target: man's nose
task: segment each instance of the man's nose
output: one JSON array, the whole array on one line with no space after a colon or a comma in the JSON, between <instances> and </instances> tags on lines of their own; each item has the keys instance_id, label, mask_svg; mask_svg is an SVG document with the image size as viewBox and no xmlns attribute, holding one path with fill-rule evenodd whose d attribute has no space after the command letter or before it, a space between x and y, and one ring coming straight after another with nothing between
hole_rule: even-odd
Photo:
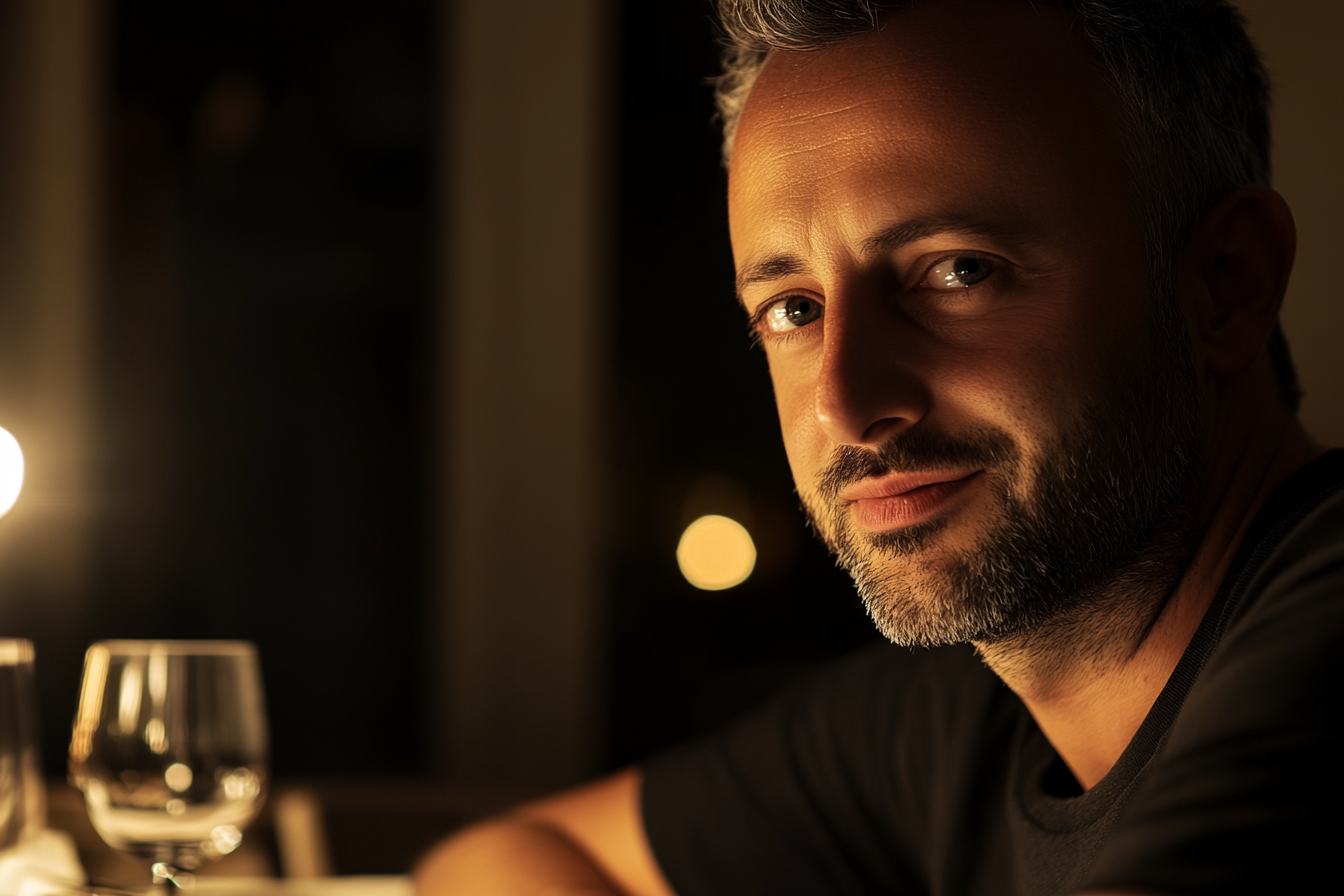
<instances>
[{"instance_id":1,"label":"man's nose","mask_svg":"<svg viewBox=\"0 0 1344 896\"><path fill-rule=\"evenodd\" d=\"M917 423L925 414L928 403L927 385L915 370L911 355L913 333L910 324L880 306L864 308L845 302L831 302L824 322L823 355L816 385L815 405L818 424L832 442L877 447Z\"/></svg>"}]
</instances>

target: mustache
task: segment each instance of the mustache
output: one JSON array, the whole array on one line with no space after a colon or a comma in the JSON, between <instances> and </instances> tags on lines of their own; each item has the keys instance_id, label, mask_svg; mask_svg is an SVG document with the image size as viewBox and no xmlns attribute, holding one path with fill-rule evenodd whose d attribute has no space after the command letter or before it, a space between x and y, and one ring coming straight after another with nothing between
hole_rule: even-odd
<instances>
[{"instance_id":1,"label":"mustache","mask_svg":"<svg viewBox=\"0 0 1344 896\"><path fill-rule=\"evenodd\" d=\"M988 428L975 428L956 435L915 428L903 433L874 448L846 445L839 446L818 479L818 492L827 502L835 502L844 488L863 479L892 472L913 473L952 467L981 466L986 467L1013 460L1016 455L1012 440L1002 431Z\"/></svg>"}]
</instances>

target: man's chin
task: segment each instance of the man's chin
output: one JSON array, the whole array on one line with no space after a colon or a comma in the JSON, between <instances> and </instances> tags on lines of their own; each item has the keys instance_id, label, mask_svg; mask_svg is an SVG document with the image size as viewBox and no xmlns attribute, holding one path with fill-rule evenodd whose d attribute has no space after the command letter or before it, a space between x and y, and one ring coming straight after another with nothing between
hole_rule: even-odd
<instances>
[{"instance_id":1,"label":"man's chin","mask_svg":"<svg viewBox=\"0 0 1344 896\"><path fill-rule=\"evenodd\" d=\"M912 593L896 594L886 589L868 594L860 584L860 594L871 619L884 637L896 644L908 647L938 647L956 644L989 642L1003 637L1004 633L987 629L983 618L967 611L966 607L946 602L930 596Z\"/></svg>"},{"instance_id":2,"label":"man's chin","mask_svg":"<svg viewBox=\"0 0 1344 896\"><path fill-rule=\"evenodd\" d=\"M870 539L883 544L857 557L851 549L839 558L852 579L869 615L885 638L903 646L930 647L997 639L1021 627L1001 613L1002 608L966 586L962 551L951 550L936 537L941 525L924 534L906 530L896 533L883 533Z\"/></svg>"},{"instance_id":3,"label":"man's chin","mask_svg":"<svg viewBox=\"0 0 1344 896\"><path fill-rule=\"evenodd\" d=\"M942 646L994 637L1009 625L977 595L966 593L968 558L985 552L981 530L969 534L950 517L940 516L910 526L879 531L863 531L839 511L831 516L826 531L814 524L817 533L853 581L870 617L884 637L902 646Z\"/></svg>"}]
</instances>

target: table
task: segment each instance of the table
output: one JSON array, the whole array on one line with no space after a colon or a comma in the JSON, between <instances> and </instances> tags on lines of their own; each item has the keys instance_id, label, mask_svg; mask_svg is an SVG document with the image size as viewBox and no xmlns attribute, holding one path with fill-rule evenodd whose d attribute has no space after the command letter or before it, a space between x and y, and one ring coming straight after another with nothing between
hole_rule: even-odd
<instances>
[{"instance_id":1,"label":"table","mask_svg":"<svg viewBox=\"0 0 1344 896\"><path fill-rule=\"evenodd\" d=\"M410 878L403 876L363 876L285 879L200 876L190 892L208 896L412 896L413 888Z\"/></svg>"}]
</instances>

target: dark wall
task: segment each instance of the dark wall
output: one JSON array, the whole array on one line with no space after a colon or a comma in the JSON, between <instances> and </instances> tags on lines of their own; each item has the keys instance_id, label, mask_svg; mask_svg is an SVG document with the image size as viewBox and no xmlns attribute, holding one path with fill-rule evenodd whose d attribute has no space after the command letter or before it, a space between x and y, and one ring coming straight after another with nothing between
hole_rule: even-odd
<instances>
[{"instance_id":1,"label":"dark wall","mask_svg":"<svg viewBox=\"0 0 1344 896\"><path fill-rule=\"evenodd\" d=\"M427 613L434 556L432 406L435 370L436 169L447 138L440 133L439 4L431 1L111 0L108 60L104 291L99 330L97 583L90 637L248 638L259 643L268 689L278 775L418 775L429 769L421 627ZM630 0L612 5L619 22L619 89L615 94L615 239L610 248L615 378L609 386L613 508L608 573L609 765L623 763L720 722L805 668L873 636L851 587L804 530L781 447L764 358L751 347L733 292L718 141L706 79L718 65L708 5L695 0ZM695 515L722 512L748 524L762 554L754 577L726 593L697 592L678 573L673 553L681 530ZM43 693L49 771L60 773L74 695Z\"/></svg>"},{"instance_id":2,"label":"dark wall","mask_svg":"<svg viewBox=\"0 0 1344 896\"><path fill-rule=\"evenodd\" d=\"M118 0L111 4L108 113L106 291L100 328L100 456L99 590L93 637L247 638L259 643L268 688L278 774L415 773L423 768L421 659L412 647L423 608L428 473L427 419L437 114L436 5L428 0L313 2Z\"/></svg>"}]
</instances>

